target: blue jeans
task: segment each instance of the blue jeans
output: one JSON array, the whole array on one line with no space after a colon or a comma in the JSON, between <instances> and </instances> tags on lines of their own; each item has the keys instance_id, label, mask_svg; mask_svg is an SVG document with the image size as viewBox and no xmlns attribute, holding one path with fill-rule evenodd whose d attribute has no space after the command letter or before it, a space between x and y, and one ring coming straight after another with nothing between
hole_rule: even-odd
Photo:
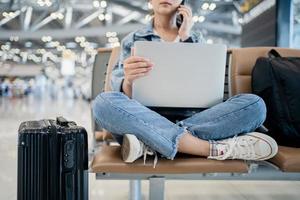
<instances>
[{"instance_id":1,"label":"blue jeans","mask_svg":"<svg viewBox=\"0 0 300 200\"><path fill-rule=\"evenodd\" d=\"M197 113L192 116L177 123L174 123L157 113L144 106L138 102L129 98L124 94L120 92L104 92L97 96L93 103L93 114L98 125L112 133L115 137L120 139L125 134L133 134L151 148L169 159L173 159L177 152L178 140L187 130L193 135L204 140L217 140L232 137L236 135L251 132L262 125L266 116L266 109L264 101L258 96L251 94L241 94L231 97L227 101L214 106L201 112Z\"/></svg>"}]
</instances>

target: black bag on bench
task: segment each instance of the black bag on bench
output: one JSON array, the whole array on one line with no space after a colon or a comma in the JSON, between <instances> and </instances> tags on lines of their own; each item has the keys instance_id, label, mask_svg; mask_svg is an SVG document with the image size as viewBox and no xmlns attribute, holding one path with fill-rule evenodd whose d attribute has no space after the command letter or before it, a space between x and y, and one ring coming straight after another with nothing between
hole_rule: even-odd
<instances>
[{"instance_id":1,"label":"black bag on bench","mask_svg":"<svg viewBox=\"0 0 300 200\"><path fill-rule=\"evenodd\" d=\"M273 137L277 142L278 144L287 146L300 147L300 58L281 57L277 51L271 50L269 53L269 58L258 58L252 72L252 88L253 92L263 98L267 107L267 118L264 125L269 129L269 135Z\"/></svg>"},{"instance_id":2,"label":"black bag on bench","mask_svg":"<svg viewBox=\"0 0 300 200\"><path fill-rule=\"evenodd\" d=\"M19 128L18 153L18 181L17 200L88 200L88 158L87 133L85 129L76 125L74 122L70 122L61 117L56 120L27 121L22 123Z\"/></svg>"}]
</instances>

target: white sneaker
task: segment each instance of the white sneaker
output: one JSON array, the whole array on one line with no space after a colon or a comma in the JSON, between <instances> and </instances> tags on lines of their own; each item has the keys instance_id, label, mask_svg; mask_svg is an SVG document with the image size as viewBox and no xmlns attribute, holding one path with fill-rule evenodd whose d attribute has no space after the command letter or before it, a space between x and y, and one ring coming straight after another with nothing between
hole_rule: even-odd
<instances>
[{"instance_id":1,"label":"white sneaker","mask_svg":"<svg viewBox=\"0 0 300 200\"><path fill-rule=\"evenodd\" d=\"M122 145L121 150L122 157L124 162L128 163L132 163L133 162L142 156L144 156L144 163L145 165L147 155L155 155L154 164L154 169L156 165L158 158L157 159L157 154L156 152L152 150L142 142L134 135L130 134L125 134L123 137L123 141Z\"/></svg>"},{"instance_id":2,"label":"white sneaker","mask_svg":"<svg viewBox=\"0 0 300 200\"><path fill-rule=\"evenodd\" d=\"M210 156L207 158L219 160L231 159L254 160L265 160L269 159L273 157L277 154L278 150L278 146L275 140L269 136L261 133L256 132L252 132L245 135L240 136L236 136L228 139L217 141L215 145L217 152L218 156Z\"/></svg>"}]
</instances>

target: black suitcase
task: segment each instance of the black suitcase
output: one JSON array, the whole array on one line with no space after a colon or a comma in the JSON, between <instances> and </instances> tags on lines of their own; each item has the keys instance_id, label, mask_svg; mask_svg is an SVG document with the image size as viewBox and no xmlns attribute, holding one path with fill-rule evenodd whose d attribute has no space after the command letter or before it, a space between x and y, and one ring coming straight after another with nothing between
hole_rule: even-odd
<instances>
[{"instance_id":1,"label":"black suitcase","mask_svg":"<svg viewBox=\"0 0 300 200\"><path fill-rule=\"evenodd\" d=\"M77 126L74 122L70 122L61 117L56 120L27 121L22 123L19 128L18 149L18 183L17 196L18 200L88 200L88 157L87 134L86 130L82 127Z\"/></svg>"}]
</instances>

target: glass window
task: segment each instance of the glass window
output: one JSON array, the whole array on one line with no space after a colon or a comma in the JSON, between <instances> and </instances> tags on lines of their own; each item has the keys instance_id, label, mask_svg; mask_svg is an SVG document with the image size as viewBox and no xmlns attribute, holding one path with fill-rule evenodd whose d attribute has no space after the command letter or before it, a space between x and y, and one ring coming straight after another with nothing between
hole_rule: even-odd
<instances>
[{"instance_id":1,"label":"glass window","mask_svg":"<svg viewBox=\"0 0 300 200\"><path fill-rule=\"evenodd\" d=\"M293 31L292 46L294 48L300 48L300 0L293 0L293 5L294 25Z\"/></svg>"}]
</instances>

